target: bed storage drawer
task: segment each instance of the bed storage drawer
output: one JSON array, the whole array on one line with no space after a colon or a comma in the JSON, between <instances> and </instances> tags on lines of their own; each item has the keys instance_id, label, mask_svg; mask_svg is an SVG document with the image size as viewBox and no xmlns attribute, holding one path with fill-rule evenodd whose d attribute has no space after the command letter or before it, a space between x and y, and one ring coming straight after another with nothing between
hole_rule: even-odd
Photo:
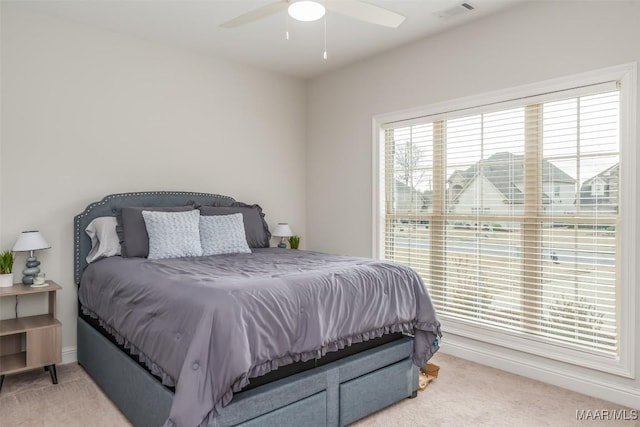
<instances>
[{"instance_id":1,"label":"bed storage drawer","mask_svg":"<svg viewBox=\"0 0 640 427\"><path fill-rule=\"evenodd\" d=\"M349 381L340 384L339 389L340 410L339 425L343 426L405 398L411 395L413 391L413 372L411 359L407 358L401 361Z\"/></svg>"},{"instance_id":2,"label":"bed storage drawer","mask_svg":"<svg viewBox=\"0 0 640 427\"><path fill-rule=\"evenodd\" d=\"M282 411L320 395L326 395L327 384L326 377L326 369L320 369L313 371L306 371L235 395L230 404L221 410L221 414L213 419L208 427L221 427L253 425L248 423L263 419L263 416L282 414ZM323 424L326 416L323 412L322 418ZM326 396L323 401L326 409Z\"/></svg>"},{"instance_id":3,"label":"bed storage drawer","mask_svg":"<svg viewBox=\"0 0 640 427\"><path fill-rule=\"evenodd\" d=\"M321 392L281 408L238 425L244 427L262 427L267 426L290 427L326 427L326 413L327 409L326 398L326 392Z\"/></svg>"}]
</instances>

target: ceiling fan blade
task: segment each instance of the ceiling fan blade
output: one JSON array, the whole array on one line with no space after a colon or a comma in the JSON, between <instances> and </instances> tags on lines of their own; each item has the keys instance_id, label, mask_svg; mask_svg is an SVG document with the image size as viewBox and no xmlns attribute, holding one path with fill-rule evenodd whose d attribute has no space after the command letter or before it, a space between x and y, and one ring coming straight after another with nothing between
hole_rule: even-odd
<instances>
[{"instance_id":1,"label":"ceiling fan blade","mask_svg":"<svg viewBox=\"0 0 640 427\"><path fill-rule=\"evenodd\" d=\"M371 4L355 0L350 1L342 0L326 0L326 8L331 11L354 18L358 20L383 26L393 28L398 28L406 18L399 14Z\"/></svg>"},{"instance_id":2,"label":"ceiling fan blade","mask_svg":"<svg viewBox=\"0 0 640 427\"><path fill-rule=\"evenodd\" d=\"M279 12L287 8L289 3L289 0L281 0L271 3L248 12L241 15L220 25L222 28L232 28L245 25Z\"/></svg>"}]
</instances>

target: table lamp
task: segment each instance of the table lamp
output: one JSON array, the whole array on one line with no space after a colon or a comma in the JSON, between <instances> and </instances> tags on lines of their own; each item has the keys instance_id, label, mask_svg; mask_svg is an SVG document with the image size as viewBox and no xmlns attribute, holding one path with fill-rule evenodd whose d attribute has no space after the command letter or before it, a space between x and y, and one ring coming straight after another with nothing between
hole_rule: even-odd
<instances>
[{"instance_id":1,"label":"table lamp","mask_svg":"<svg viewBox=\"0 0 640 427\"><path fill-rule=\"evenodd\" d=\"M292 236L293 234L288 224L289 223L278 223L273 232L273 236L277 237L281 237L281 241L278 245L278 248L287 248L285 238Z\"/></svg>"},{"instance_id":2,"label":"table lamp","mask_svg":"<svg viewBox=\"0 0 640 427\"><path fill-rule=\"evenodd\" d=\"M26 261L26 267L23 271L22 283L26 285L33 285L35 277L40 273L39 262L34 254L36 250L48 249L51 247L42 234L38 231L24 231L18 238L13 248L13 252L30 252L29 256ZM38 285L44 285L44 282Z\"/></svg>"}]
</instances>

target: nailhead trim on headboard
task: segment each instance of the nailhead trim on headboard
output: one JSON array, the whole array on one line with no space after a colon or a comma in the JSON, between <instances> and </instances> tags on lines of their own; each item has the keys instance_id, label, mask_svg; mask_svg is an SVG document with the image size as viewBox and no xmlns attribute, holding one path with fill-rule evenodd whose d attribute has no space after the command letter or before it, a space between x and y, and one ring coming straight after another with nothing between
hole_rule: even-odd
<instances>
[{"instance_id":1,"label":"nailhead trim on headboard","mask_svg":"<svg viewBox=\"0 0 640 427\"><path fill-rule=\"evenodd\" d=\"M82 272L86 266L86 261L82 259L81 246L81 241L83 237L81 224L86 217L91 217L94 210L112 201L121 199L123 200L132 199L133 204L123 203L122 206L141 206L135 202L137 197L162 196L177 196L185 199L185 204L190 197L204 199L204 203L219 201L226 202L223 204L230 204L236 201L232 197L210 193L170 191L151 191L149 192L138 192L111 194L105 197L100 201L92 203L85 208L85 210L74 218L74 281L79 285ZM115 208L111 210L111 215L115 216L119 210ZM146 202L145 206L154 206L154 204Z\"/></svg>"}]
</instances>

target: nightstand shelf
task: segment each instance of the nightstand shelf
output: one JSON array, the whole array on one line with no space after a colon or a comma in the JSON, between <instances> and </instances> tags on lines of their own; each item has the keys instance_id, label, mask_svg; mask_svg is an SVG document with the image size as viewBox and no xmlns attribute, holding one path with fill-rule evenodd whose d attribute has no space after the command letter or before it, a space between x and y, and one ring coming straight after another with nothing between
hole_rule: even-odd
<instances>
[{"instance_id":1,"label":"nightstand shelf","mask_svg":"<svg viewBox=\"0 0 640 427\"><path fill-rule=\"evenodd\" d=\"M38 315L13 319L6 319L0 322L0 336L9 335L27 331L33 329L46 328L62 324L59 321L48 314Z\"/></svg>"},{"instance_id":2,"label":"nightstand shelf","mask_svg":"<svg viewBox=\"0 0 640 427\"><path fill-rule=\"evenodd\" d=\"M26 351L24 351L19 353L11 354L4 356L0 356L0 366L2 366L3 375L7 374L16 373L26 369Z\"/></svg>"},{"instance_id":3,"label":"nightstand shelf","mask_svg":"<svg viewBox=\"0 0 640 427\"><path fill-rule=\"evenodd\" d=\"M55 364L61 363L61 324L56 318L56 292L62 288L53 281L48 281L49 286L43 287L33 287L21 284L17 284L8 288L0 288L0 298L12 296L18 296L30 294L47 293L48 297L48 313L16 318L0 320L0 391L5 375L42 367L49 370L53 384L57 384L57 378Z\"/></svg>"}]
</instances>

